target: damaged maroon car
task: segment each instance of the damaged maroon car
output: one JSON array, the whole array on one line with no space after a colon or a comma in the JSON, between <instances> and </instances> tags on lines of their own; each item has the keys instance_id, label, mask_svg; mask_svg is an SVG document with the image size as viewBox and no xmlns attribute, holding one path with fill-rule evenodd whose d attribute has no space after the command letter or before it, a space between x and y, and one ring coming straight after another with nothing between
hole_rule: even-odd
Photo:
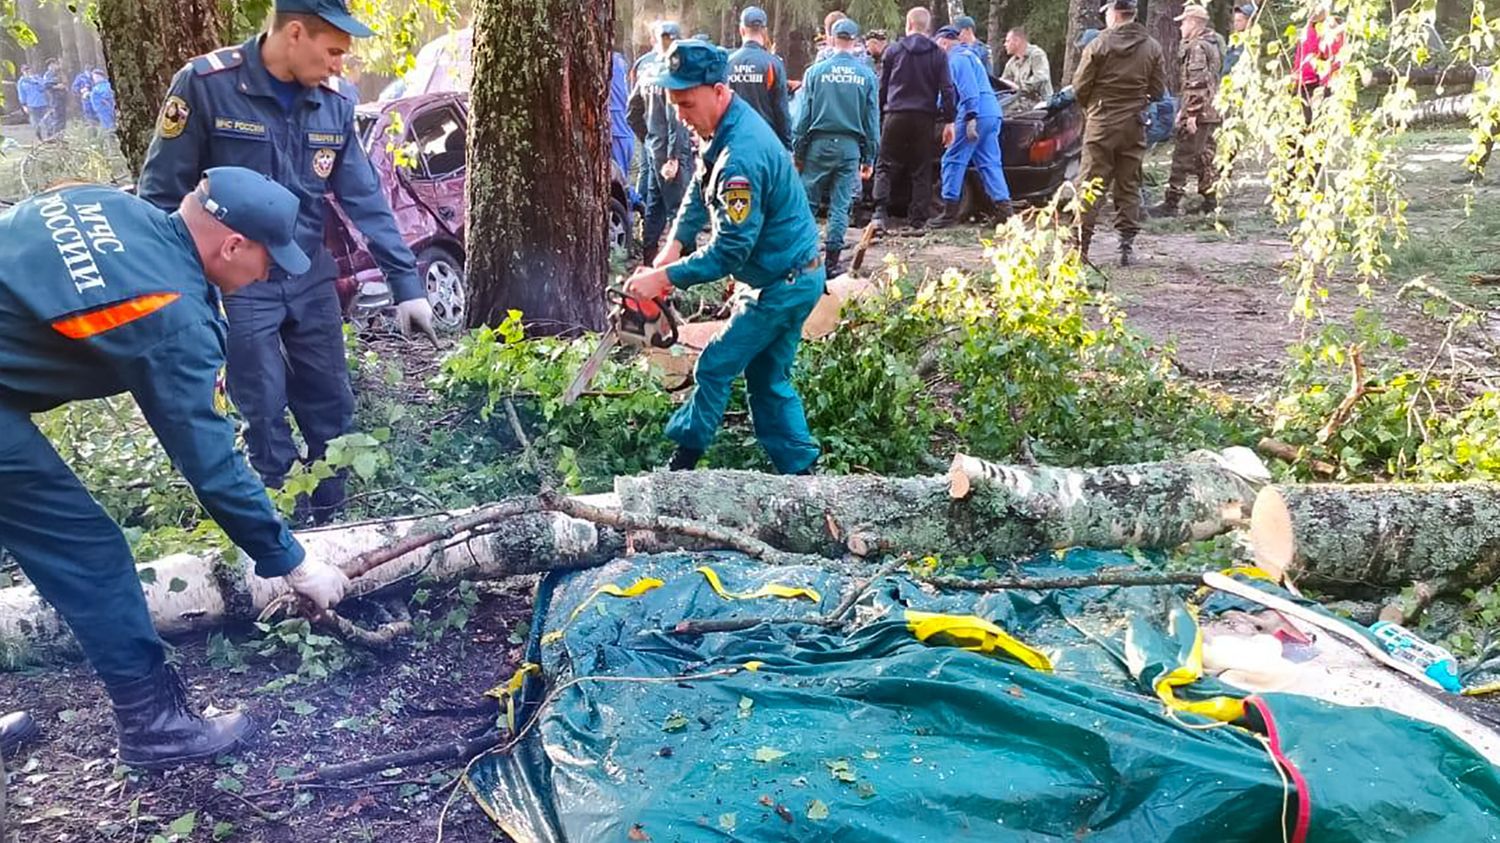
<instances>
[{"instance_id":1,"label":"damaged maroon car","mask_svg":"<svg viewBox=\"0 0 1500 843\"><path fill-rule=\"evenodd\" d=\"M456 331L465 325L467 306L464 267L465 194L468 94L450 92L429 94L358 106L355 119L357 135L378 175L403 237L416 256L418 274L425 284L439 329ZM339 267L338 289L347 319L365 328L389 317L395 303L389 287L366 246L365 239L330 196L334 213L329 215L324 238ZM611 247L630 251L630 223L623 177L615 168L612 178L608 225Z\"/></svg>"}]
</instances>

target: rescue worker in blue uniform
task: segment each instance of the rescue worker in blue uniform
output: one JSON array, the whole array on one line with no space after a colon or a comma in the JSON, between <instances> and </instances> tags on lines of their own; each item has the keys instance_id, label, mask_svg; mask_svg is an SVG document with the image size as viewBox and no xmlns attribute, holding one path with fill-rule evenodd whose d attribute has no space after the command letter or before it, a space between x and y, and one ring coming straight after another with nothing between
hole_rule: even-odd
<instances>
[{"instance_id":1,"label":"rescue worker in blue uniform","mask_svg":"<svg viewBox=\"0 0 1500 843\"><path fill-rule=\"evenodd\" d=\"M307 555L282 522L258 479L235 448L235 426L215 408L215 383L223 362L226 330L220 311L221 293L230 299L265 278L273 264L294 275L306 270L309 260L293 238L298 201L288 190L244 168L214 168L171 214L109 186L72 186L37 195L0 215L0 545L11 552L34 587L65 619L113 702L121 762L137 767L161 767L208 759L229 751L249 735L254 723L240 711L204 717L187 708L185 692L153 627L129 546L123 534L60 458L29 416L70 402L129 392L173 463L191 485L204 508L253 561L259 577L283 577L293 589L325 608L341 599L348 581L336 567Z\"/></svg>"},{"instance_id":2,"label":"rescue worker in blue uniform","mask_svg":"<svg viewBox=\"0 0 1500 843\"><path fill-rule=\"evenodd\" d=\"M985 74L990 75L992 68L992 56L991 51L987 44L977 38L976 21L969 15L960 15L953 20L952 27L957 33L957 37L963 48L969 51L978 59Z\"/></svg>"},{"instance_id":3,"label":"rescue worker in blue uniform","mask_svg":"<svg viewBox=\"0 0 1500 843\"><path fill-rule=\"evenodd\" d=\"M729 87L767 121L786 148L790 150L792 145L791 122L785 65L779 57L770 52L767 46L769 40L767 14L759 6L747 6L740 15L741 47L729 55Z\"/></svg>"},{"instance_id":4,"label":"rescue worker in blue uniform","mask_svg":"<svg viewBox=\"0 0 1500 843\"><path fill-rule=\"evenodd\" d=\"M688 128L677 118L660 83L660 78L666 74L665 56L671 46L680 39L680 27L676 22L662 21L653 27L656 40L655 49L638 60L635 67L635 86L631 99L641 101L645 125L642 170L645 177L644 186L643 261L649 265L659 252L662 235L681 204L690 174L691 138Z\"/></svg>"},{"instance_id":5,"label":"rescue worker in blue uniform","mask_svg":"<svg viewBox=\"0 0 1500 843\"><path fill-rule=\"evenodd\" d=\"M622 178L628 181L635 150L635 137L627 118L629 94L629 67L623 54L613 51L611 58L610 100L612 158L620 170Z\"/></svg>"},{"instance_id":6,"label":"rescue worker in blue uniform","mask_svg":"<svg viewBox=\"0 0 1500 843\"><path fill-rule=\"evenodd\" d=\"M952 26L940 28L935 36L936 43L948 54L950 71L958 97L957 119L952 139L942 157L941 172L941 195L944 206L942 214L928 223L931 229L947 228L959 221L962 190L969 165L973 163L995 210L995 222L1003 222L1013 214L1008 186L1004 176L1000 144L1001 124L1001 109L988 75L981 66L976 55L958 40L958 31Z\"/></svg>"},{"instance_id":7,"label":"rescue worker in blue uniform","mask_svg":"<svg viewBox=\"0 0 1500 843\"><path fill-rule=\"evenodd\" d=\"M27 115L29 123L34 130L40 130L41 122L46 113L47 100L40 76L35 73L29 65L23 65L16 83L18 99Z\"/></svg>"},{"instance_id":8,"label":"rescue worker in blue uniform","mask_svg":"<svg viewBox=\"0 0 1500 843\"><path fill-rule=\"evenodd\" d=\"M116 128L116 103L114 91L105 71L97 69L93 71L92 85L88 90L88 99L96 121L100 129L107 132L114 132Z\"/></svg>"},{"instance_id":9,"label":"rescue worker in blue uniform","mask_svg":"<svg viewBox=\"0 0 1500 843\"><path fill-rule=\"evenodd\" d=\"M853 48L858 41L858 25L847 17L832 24L833 54L812 66L804 77L802 89L805 98L794 136L793 156L801 173L810 208L818 208L826 192L830 194L825 233L825 273L830 276L838 275L854 194L862 179L871 177L879 146L878 82L868 63L854 55Z\"/></svg>"},{"instance_id":10,"label":"rescue worker in blue uniform","mask_svg":"<svg viewBox=\"0 0 1500 843\"><path fill-rule=\"evenodd\" d=\"M669 292L733 276L736 288L728 326L703 349L695 369L696 387L687 402L671 417L665 433L679 445L669 467L675 470L693 469L703 456L722 422L733 380L743 371L755 433L778 472L809 474L820 452L808 429L803 405L793 386L792 374L803 324L823 293L826 279L818 244L818 231L791 160L770 127L726 84L728 56L721 48L686 40L672 46L662 82L680 116L696 133L701 143L694 179L670 240L651 268L640 269L627 280L626 292L640 300L655 299ZM713 233L705 245L689 258L681 255L711 223Z\"/></svg>"},{"instance_id":11,"label":"rescue worker in blue uniform","mask_svg":"<svg viewBox=\"0 0 1500 843\"><path fill-rule=\"evenodd\" d=\"M251 463L270 487L279 487L300 458L287 418L289 408L307 447L308 464L324 456L328 441L352 430L354 404L345 357L341 308L333 282L338 268L323 242L330 193L364 236L396 299L398 320L405 333L418 329L432 337L432 313L411 250L403 240L377 177L354 130L352 90L337 79L352 38L373 34L348 13L344 0L277 0L269 31L237 46L195 58L173 78L139 181L139 195L163 208L171 207L208 166L241 165L268 175L299 197L297 242L312 258L312 268L300 274L273 271L270 281L226 302L229 326L227 382L231 399L247 423L245 438ZM344 502L344 476L340 473L322 483L299 507L299 519L322 523L336 515Z\"/></svg>"}]
</instances>

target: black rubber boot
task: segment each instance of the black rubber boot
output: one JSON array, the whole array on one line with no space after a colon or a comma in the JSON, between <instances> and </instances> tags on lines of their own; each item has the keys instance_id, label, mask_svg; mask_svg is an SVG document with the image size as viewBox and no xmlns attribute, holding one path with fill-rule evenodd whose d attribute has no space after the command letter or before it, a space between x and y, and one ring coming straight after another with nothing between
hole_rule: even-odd
<instances>
[{"instance_id":1,"label":"black rubber boot","mask_svg":"<svg viewBox=\"0 0 1500 843\"><path fill-rule=\"evenodd\" d=\"M877 209L872 217L871 222L874 226L874 230L877 235L882 235L887 232L888 224L888 219L887 212L883 209Z\"/></svg>"},{"instance_id":2,"label":"black rubber boot","mask_svg":"<svg viewBox=\"0 0 1500 843\"><path fill-rule=\"evenodd\" d=\"M189 709L185 688L176 671L163 664L143 679L107 687L114 709L121 762L132 767L159 769L208 760L233 751L248 739L255 729L254 721L245 712L235 711L205 717Z\"/></svg>"},{"instance_id":3,"label":"black rubber boot","mask_svg":"<svg viewBox=\"0 0 1500 843\"><path fill-rule=\"evenodd\" d=\"M937 217L930 220L926 223L926 228L930 230L939 230L948 228L960 222L960 207L959 202L953 202L945 201L942 213Z\"/></svg>"},{"instance_id":4,"label":"black rubber boot","mask_svg":"<svg viewBox=\"0 0 1500 843\"><path fill-rule=\"evenodd\" d=\"M1177 216L1180 212L1181 194L1169 190L1161 203L1147 208L1147 214L1153 218L1164 218Z\"/></svg>"},{"instance_id":5,"label":"black rubber boot","mask_svg":"<svg viewBox=\"0 0 1500 843\"><path fill-rule=\"evenodd\" d=\"M842 273L841 256L842 249L836 248L827 248L825 251L825 270L827 278L833 278Z\"/></svg>"},{"instance_id":6,"label":"black rubber boot","mask_svg":"<svg viewBox=\"0 0 1500 843\"><path fill-rule=\"evenodd\" d=\"M0 755L8 756L25 743L37 736L39 729L33 717L27 712L21 711L0 715Z\"/></svg>"},{"instance_id":7,"label":"black rubber boot","mask_svg":"<svg viewBox=\"0 0 1500 843\"><path fill-rule=\"evenodd\" d=\"M669 461L668 470L673 471L693 471L704 456L704 451L679 447Z\"/></svg>"},{"instance_id":8,"label":"black rubber boot","mask_svg":"<svg viewBox=\"0 0 1500 843\"><path fill-rule=\"evenodd\" d=\"M1134 264L1135 260L1133 248L1133 236L1122 236L1120 242L1119 265L1122 267L1128 267Z\"/></svg>"},{"instance_id":9,"label":"black rubber boot","mask_svg":"<svg viewBox=\"0 0 1500 843\"><path fill-rule=\"evenodd\" d=\"M1010 200L1004 200L995 203L992 218L992 222L996 225L1004 225L1015 213L1014 208Z\"/></svg>"}]
</instances>

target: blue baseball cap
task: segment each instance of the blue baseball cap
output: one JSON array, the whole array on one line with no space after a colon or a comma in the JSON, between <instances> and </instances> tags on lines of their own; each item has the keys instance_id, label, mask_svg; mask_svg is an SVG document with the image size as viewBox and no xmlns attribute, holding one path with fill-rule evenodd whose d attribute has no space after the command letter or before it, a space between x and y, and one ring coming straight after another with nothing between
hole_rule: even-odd
<instances>
[{"instance_id":1,"label":"blue baseball cap","mask_svg":"<svg viewBox=\"0 0 1500 843\"><path fill-rule=\"evenodd\" d=\"M700 86L724 83L727 78L728 54L722 49L709 43L693 40L675 41L666 54L669 73L660 79L661 86L669 90L684 90Z\"/></svg>"},{"instance_id":2,"label":"blue baseball cap","mask_svg":"<svg viewBox=\"0 0 1500 843\"><path fill-rule=\"evenodd\" d=\"M291 276L304 274L310 268L310 259L296 243L294 237L299 201L290 191L263 174L243 167L226 166L207 169L204 174L204 182L193 193L207 212L235 232L264 246L275 263Z\"/></svg>"},{"instance_id":3,"label":"blue baseball cap","mask_svg":"<svg viewBox=\"0 0 1500 843\"><path fill-rule=\"evenodd\" d=\"M741 12L740 19L740 25L746 27L764 27L768 25L768 18L766 13L761 7L751 5L747 7Z\"/></svg>"},{"instance_id":4,"label":"blue baseball cap","mask_svg":"<svg viewBox=\"0 0 1500 843\"><path fill-rule=\"evenodd\" d=\"M673 21L659 21L654 24L652 28L655 35L660 36L664 35L676 39L681 37L681 30L679 24Z\"/></svg>"},{"instance_id":5,"label":"blue baseball cap","mask_svg":"<svg viewBox=\"0 0 1500 843\"><path fill-rule=\"evenodd\" d=\"M939 28L934 34L934 39L943 38L957 40L959 37L959 31L954 27L950 25Z\"/></svg>"},{"instance_id":6,"label":"blue baseball cap","mask_svg":"<svg viewBox=\"0 0 1500 843\"><path fill-rule=\"evenodd\" d=\"M970 16L964 14L953 19L952 24L954 28L960 31L966 29L972 30L976 28L976 21Z\"/></svg>"},{"instance_id":7,"label":"blue baseball cap","mask_svg":"<svg viewBox=\"0 0 1500 843\"><path fill-rule=\"evenodd\" d=\"M851 19L847 18L842 18L833 24L831 30L833 36L837 38L850 39L858 38L859 30L857 23Z\"/></svg>"},{"instance_id":8,"label":"blue baseball cap","mask_svg":"<svg viewBox=\"0 0 1500 843\"><path fill-rule=\"evenodd\" d=\"M1076 42L1076 46L1080 48L1085 47L1099 36L1101 31L1096 28L1088 28L1081 32Z\"/></svg>"},{"instance_id":9,"label":"blue baseball cap","mask_svg":"<svg viewBox=\"0 0 1500 843\"><path fill-rule=\"evenodd\" d=\"M374 36L375 32L369 27L355 19L350 12L346 0L275 0L274 8L275 12L309 14L318 16L331 25L353 37L364 38Z\"/></svg>"}]
</instances>

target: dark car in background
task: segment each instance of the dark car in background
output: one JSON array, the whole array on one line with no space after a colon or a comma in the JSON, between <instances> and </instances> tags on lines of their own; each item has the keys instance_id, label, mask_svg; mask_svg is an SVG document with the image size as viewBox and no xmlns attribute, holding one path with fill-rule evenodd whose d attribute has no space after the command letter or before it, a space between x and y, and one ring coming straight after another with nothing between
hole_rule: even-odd
<instances>
[{"instance_id":1,"label":"dark car in background","mask_svg":"<svg viewBox=\"0 0 1500 843\"><path fill-rule=\"evenodd\" d=\"M356 132L381 182L396 219L398 229L416 256L418 273L425 283L439 328L456 331L465 324L467 305L464 269L465 194L468 94L447 92L361 105L356 109ZM365 239L331 198L335 213L330 215L324 237L339 266L338 290L347 317L362 327L380 321L394 305L394 298L366 245ZM611 246L628 251L631 244L624 176L614 169L608 213Z\"/></svg>"}]
</instances>

